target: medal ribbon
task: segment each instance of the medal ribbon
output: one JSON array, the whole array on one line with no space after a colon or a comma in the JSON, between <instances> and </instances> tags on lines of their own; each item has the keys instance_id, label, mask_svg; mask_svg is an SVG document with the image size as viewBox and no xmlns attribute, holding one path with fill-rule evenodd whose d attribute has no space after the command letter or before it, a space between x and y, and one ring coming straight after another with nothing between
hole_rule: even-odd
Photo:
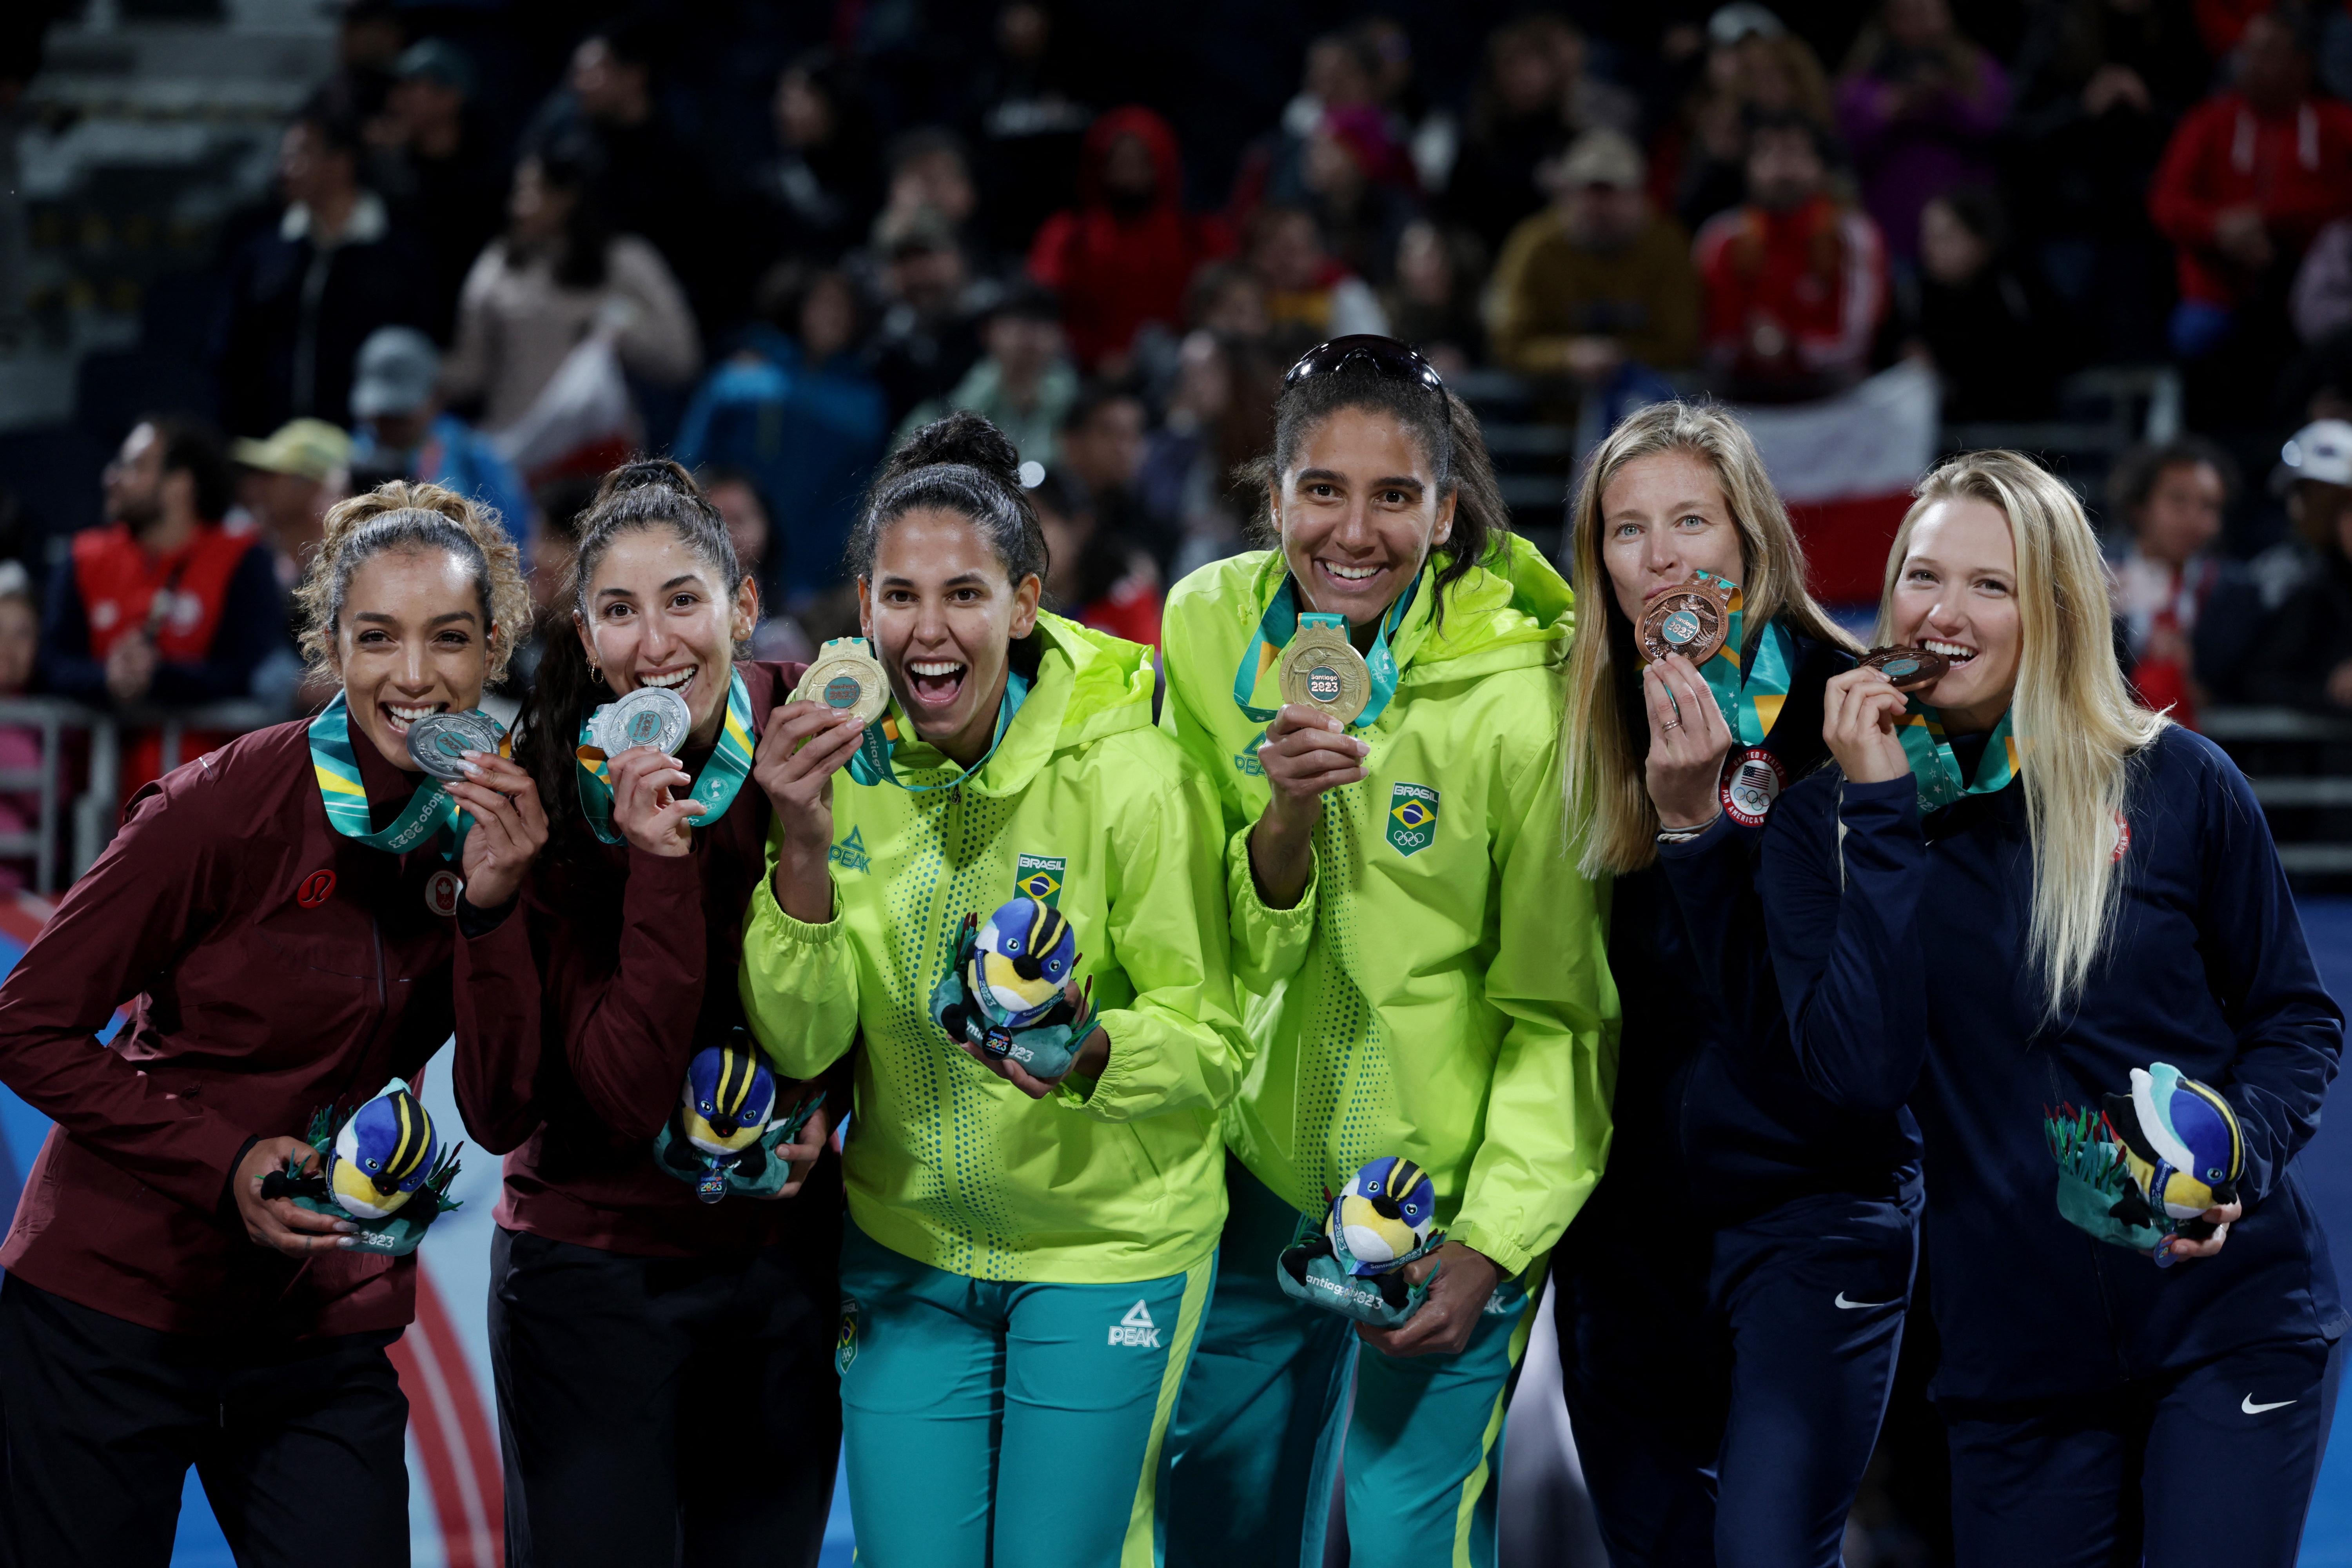
<instances>
[{"instance_id":1,"label":"medal ribbon","mask_svg":"<svg viewBox=\"0 0 2352 1568\"><path fill-rule=\"evenodd\" d=\"M451 829L452 837L442 851L445 858L454 859L472 825L470 818L460 817L461 805L446 793L441 780L428 777L389 827L373 831L370 808L349 733L349 712L345 697L340 690L307 729L310 755L330 826L336 833L392 854L405 854L442 829ZM499 736L499 755L508 754L505 731L488 720Z\"/></svg>"},{"instance_id":2,"label":"medal ribbon","mask_svg":"<svg viewBox=\"0 0 2352 1568\"><path fill-rule=\"evenodd\" d=\"M2016 777L2020 765L2018 747L2011 731L2011 712L2005 712L1990 735L1972 782L1962 778L1958 762L1934 710L1924 706L1914 697L1910 699L1898 736L1911 764L1916 785L1918 808L1923 817L1969 795L1997 793Z\"/></svg>"},{"instance_id":3,"label":"medal ribbon","mask_svg":"<svg viewBox=\"0 0 2352 1568\"><path fill-rule=\"evenodd\" d=\"M1777 621L1768 621L1749 666L1742 671L1743 598L1738 585L1718 576L1701 573L1700 577L1730 590L1723 646L1699 669L1738 745L1751 747L1762 743L1776 721L1791 684L1794 660L1792 638Z\"/></svg>"},{"instance_id":4,"label":"medal ribbon","mask_svg":"<svg viewBox=\"0 0 2352 1568\"><path fill-rule=\"evenodd\" d=\"M1029 679L1017 670L1008 668L1005 691L1001 702L994 735L987 751L970 767L955 776L933 784L907 785L897 776L891 755L899 733L896 700L881 719L866 728L857 751L848 763L848 772L856 782L871 787L886 782L910 793L924 793L958 784L975 777L1002 742L1032 687Z\"/></svg>"},{"instance_id":5,"label":"medal ribbon","mask_svg":"<svg viewBox=\"0 0 2352 1568\"><path fill-rule=\"evenodd\" d=\"M1263 723L1273 720L1280 710L1255 707L1251 700L1260 679L1295 636L1299 619L1294 581L1286 575L1257 626L1236 669L1234 696L1237 706L1252 720ZM1419 574L1382 616L1370 653L1364 658L1370 678L1370 697L1364 710L1349 727L1366 731L1373 726L1393 697L1400 673L1389 643L1415 596L1421 578Z\"/></svg>"},{"instance_id":6,"label":"medal ribbon","mask_svg":"<svg viewBox=\"0 0 2352 1568\"><path fill-rule=\"evenodd\" d=\"M714 823L726 813L751 768L754 752L748 692L740 670L730 674L725 716L716 747L692 786L688 798L702 802L708 809L690 824L698 828ZM596 750L592 743L591 725L583 721L578 734L578 788L583 813L597 839L611 846L624 842L624 837L611 826L614 798L609 779L609 760L599 753L592 761L588 753Z\"/></svg>"}]
</instances>

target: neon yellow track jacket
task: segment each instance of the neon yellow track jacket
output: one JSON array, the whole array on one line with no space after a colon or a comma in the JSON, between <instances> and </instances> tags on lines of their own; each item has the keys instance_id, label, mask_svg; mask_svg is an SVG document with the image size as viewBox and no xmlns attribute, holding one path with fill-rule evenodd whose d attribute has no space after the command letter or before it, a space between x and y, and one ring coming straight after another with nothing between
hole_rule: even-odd
<instances>
[{"instance_id":1,"label":"neon yellow track jacket","mask_svg":"<svg viewBox=\"0 0 2352 1568\"><path fill-rule=\"evenodd\" d=\"M1224 830L1234 965L1256 1057L1225 1121L1228 1143L1257 1178L1308 1215L1370 1159L1403 1154L1430 1173L1445 1229L1516 1276L1549 1249L1600 1178L1610 1138L1618 1016L1600 901L1564 846L1559 733L1573 595L1533 549L1514 539L1449 589L1442 632L1432 616L1433 563L1391 645L1401 670L1397 693L1370 731L1366 781L1326 794L1311 881L1296 909L1272 910L1257 897L1246 837L1271 796L1255 752L1265 731L1233 700L1237 668L1286 572L1278 552L1253 552L1206 566L1175 587L1163 617L1169 685L1161 722L1215 784ZM1276 679L1262 668L1253 706L1279 707Z\"/></svg>"},{"instance_id":2,"label":"neon yellow track jacket","mask_svg":"<svg viewBox=\"0 0 2352 1568\"><path fill-rule=\"evenodd\" d=\"M783 1072L805 1079L840 1058L861 1036L845 1165L852 1216L874 1240L917 1260L974 1279L1089 1283L1159 1279L1196 1265L1214 1248L1225 1212L1219 1111L1238 1088L1248 1049L1234 1006L1216 808L1208 783L1151 724L1152 651L1049 616L1040 616L1038 679L995 752L965 782L923 793L856 783L845 770L833 780L835 919L814 927L783 913L766 877L751 900L740 981L752 1034ZM1099 1080L1034 1101L969 1058L931 1021L928 1005L968 912L982 918L1015 894L1016 876L1070 919L1111 1054ZM895 753L898 777L915 786L962 776L935 748L907 742Z\"/></svg>"}]
</instances>

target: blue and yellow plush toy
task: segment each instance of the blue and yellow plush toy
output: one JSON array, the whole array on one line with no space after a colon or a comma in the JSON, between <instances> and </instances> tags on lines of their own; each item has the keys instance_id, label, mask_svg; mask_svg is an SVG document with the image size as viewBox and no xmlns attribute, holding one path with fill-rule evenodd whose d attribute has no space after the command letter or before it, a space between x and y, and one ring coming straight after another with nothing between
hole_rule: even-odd
<instances>
[{"instance_id":1,"label":"blue and yellow plush toy","mask_svg":"<svg viewBox=\"0 0 2352 1568\"><path fill-rule=\"evenodd\" d=\"M409 1085L398 1079L338 1126L330 1108L314 1115L307 1140L321 1157L323 1174L299 1175L289 1170L264 1178L264 1197L288 1197L304 1209L351 1220L359 1227L348 1239L352 1247L398 1257L413 1250L437 1215L461 1205L446 1195L458 1171L459 1145L442 1152L431 1118Z\"/></svg>"},{"instance_id":2,"label":"blue and yellow plush toy","mask_svg":"<svg viewBox=\"0 0 2352 1568\"><path fill-rule=\"evenodd\" d=\"M2219 1092L2161 1062L2130 1071L2130 1093L2105 1095L2104 1115L2064 1109L2048 1121L2051 1145L2061 1167L2058 1204L2064 1217L2103 1240L2150 1253L2159 1266L2170 1266L2174 1239L2200 1239L2214 1228L2201 1217L2208 1210L2237 1201L2236 1184L2244 1173L2243 1134L2233 1110Z\"/></svg>"},{"instance_id":3,"label":"blue and yellow plush toy","mask_svg":"<svg viewBox=\"0 0 2352 1568\"><path fill-rule=\"evenodd\" d=\"M779 1145L794 1141L823 1098L822 1092L803 1103L782 1123L775 1120L779 1093L775 1077L745 1031L737 1027L723 1045L703 1048L691 1059L676 1110L655 1142L656 1161L667 1171L694 1184L698 1200L714 1205L732 1194L771 1196L791 1179L788 1163L770 1158Z\"/></svg>"},{"instance_id":4,"label":"blue and yellow plush toy","mask_svg":"<svg viewBox=\"0 0 2352 1568\"><path fill-rule=\"evenodd\" d=\"M1026 893L998 907L983 922L969 914L960 930L953 959L932 994L932 1016L950 1038L968 1043L1000 1059L1013 1059L1039 1079L1055 1079L1066 1074L1093 1026L1089 980L1074 1004L1066 989L1080 963L1076 930L1062 911Z\"/></svg>"},{"instance_id":5,"label":"blue and yellow plush toy","mask_svg":"<svg viewBox=\"0 0 2352 1568\"><path fill-rule=\"evenodd\" d=\"M1320 1231L1312 1230L1313 1219L1304 1217L1280 1258L1276 1280L1287 1295L1356 1320L1392 1328L1405 1321L1424 1300L1436 1270L1419 1285L1407 1285L1403 1266L1433 1252L1444 1239L1436 1226L1434 1187L1425 1171L1402 1157L1382 1157L1361 1166L1328 1204Z\"/></svg>"}]
</instances>

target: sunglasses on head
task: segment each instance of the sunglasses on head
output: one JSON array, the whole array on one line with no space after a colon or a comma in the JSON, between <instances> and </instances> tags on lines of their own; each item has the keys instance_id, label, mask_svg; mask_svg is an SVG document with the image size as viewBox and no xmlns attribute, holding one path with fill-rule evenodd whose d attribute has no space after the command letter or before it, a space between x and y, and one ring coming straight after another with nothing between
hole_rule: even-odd
<instances>
[{"instance_id":1,"label":"sunglasses on head","mask_svg":"<svg viewBox=\"0 0 2352 1568\"><path fill-rule=\"evenodd\" d=\"M1434 368L1416 349L1389 337L1373 334L1350 334L1327 341L1306 353L1287 370L1283 384L1286 390L1311 378L1337 374L1359 365L1383 379L1418 384L1443 399L1445 393L1444 382Z\"/></svg>"}]
</instances>

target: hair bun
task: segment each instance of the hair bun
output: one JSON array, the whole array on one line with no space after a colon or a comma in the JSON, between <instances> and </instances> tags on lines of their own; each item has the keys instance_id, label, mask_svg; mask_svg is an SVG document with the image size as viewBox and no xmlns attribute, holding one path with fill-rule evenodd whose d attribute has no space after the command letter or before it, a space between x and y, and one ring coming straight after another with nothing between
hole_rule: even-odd
<instances>
[{"instance_id":1,"label":"hair bun","mask_svg":"<svg viewBox=\"0 0 2352 1568\"><path fill-rule=\"evenodd\" d=\"M706 499L700 487L684 466L673 459L647 458L625 462L606 473L595 497L598 503L626 492L648 489L666 489L698 501Z\"/></svg>"},{"instance_id":2,"label":"hair bun","mask_svg":"<svg viewBox=\"0 0 2352 1568\"><path fill-rule=\"evenodd\" d=\"M985 417L971 411L958 411L919 428L891 456L887 473L892 478L917 468L941 464L962 464L981 470L1017 490L1020 453L1001 429Z\"/></svg>"}]
</instances>

